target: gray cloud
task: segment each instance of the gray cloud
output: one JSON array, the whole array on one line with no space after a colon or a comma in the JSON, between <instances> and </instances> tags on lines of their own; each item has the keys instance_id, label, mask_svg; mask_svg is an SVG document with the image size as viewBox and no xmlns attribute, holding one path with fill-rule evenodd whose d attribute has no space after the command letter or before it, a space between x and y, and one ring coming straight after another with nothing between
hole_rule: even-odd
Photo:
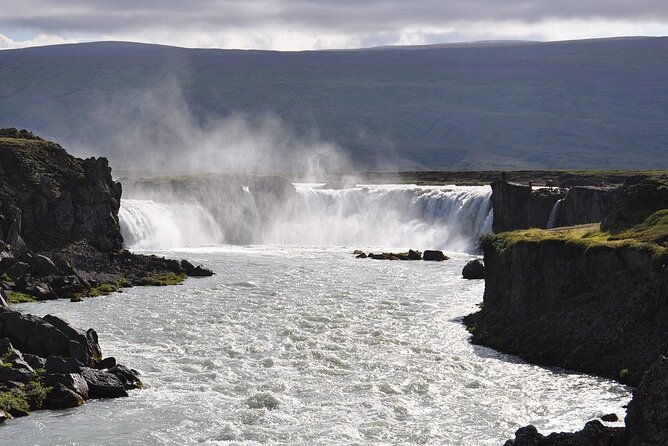
<instances>
[{"instance_id":1,"label":"gray cloud","mask_svg":"<svg viewBox=\"0 0 668 446\"><path fill-rule=\"evenodd\" d=\"M215 44L217 34L221 43L240 42L264 46L276 44L276 35L281 33L309 35L310 46L326 46L334 41L349 45L364 42L396 43L407 30L420 30L424 43L431 42L429 35L457 37L484 35L506 37L502 32L471 31L471 23L504 23L526 28L545 21L594 20L598 22L622 22L629 24L653 23L661 29L668 30L668 2L664 0L505 0L425 0L417 1L395 0L259 0L252 1L232 0L201 0L193 1L171 0L69 0L65 2L50 0L0 0L0 34L7 30L19 33L47 34L57 36L135 36L143 40L169 42L170 33L175 44L190 41ZM531 35L536 31L523 31L521 35ZM511 38L517 32L505 31Z\"/></svg>"}]
</instances>

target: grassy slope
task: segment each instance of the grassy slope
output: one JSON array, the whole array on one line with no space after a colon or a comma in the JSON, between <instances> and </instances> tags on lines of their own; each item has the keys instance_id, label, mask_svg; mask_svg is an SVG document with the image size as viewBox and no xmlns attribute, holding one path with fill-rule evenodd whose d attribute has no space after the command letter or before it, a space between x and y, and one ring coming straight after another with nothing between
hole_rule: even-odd
<instances>
[{"instance_id":1,"label":"grassy slope","mask_svg":"<svg viewBox=\"0 0 668 446\"><path fill-rule=\"evenodd\" d=\"M535 229L520 230L497 234L487 235L506 245L524 242L560 241L580 245L586 248L601 246L616 247L630 247L638 249L651 251L657 261L664 262L668 259L668 209L664 209L651 215L642 223L617 233L601 232L599 224L593 224L547 230Z\"/></svg>"},{"instance_id":2,"label":"grassy slope","mask_svg":"<svg viewBox=\"0 0 668 446\"><path fill-rule=\"evenodd\" d=\"M664 79L668 68L668 39L659 38L491 47L341 51L286 53L184 49L111 43L0 51L0 124L29 127L66 142L79 141L94 143L106 134L105 121L95 117L102 105L124 100L136 91L176 79L189 106L201 116L223 116L234 110L254 115L267 111L277 114L304 134L316 129L322 138L337 142L367 164L394 156L425 167L467 169L504 168L627 168L668 167L665 143L668 139L668 87Z\"/></svg>"}]
</instances>

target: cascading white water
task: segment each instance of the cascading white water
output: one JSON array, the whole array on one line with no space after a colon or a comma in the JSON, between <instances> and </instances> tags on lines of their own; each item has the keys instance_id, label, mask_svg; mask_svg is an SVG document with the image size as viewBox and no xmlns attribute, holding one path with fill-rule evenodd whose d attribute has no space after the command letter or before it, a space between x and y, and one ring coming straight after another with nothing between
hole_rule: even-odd
<instances>
[{"instance_id":1,"label":"cascading white water","mask_svg":"<svg viewBox=\"0 0 668 446\"><path fill-rule=\"evenodd\" d=\"M150 200L123 199L121 205L119 216L121 231L126 245L136 248L171 248L189 246L199 246L214 243L222 239L221 232L215 219L202 207L196 204L174 204L160 203Z\"/></svg>"},{"instance_id":2,"label":"cascading white water","mask_svg":"<svg viewBox=\"0 0 668 446\"><path fill-rule=\"evenodd\" d=\"M559 210L561 207L563 202L563 198L557 201L554 205L549 215L547 226L546 226L548 229L556 227L556 223L558 216Z\"/></svg>"},{"instance_id":3,"label":"cascading white water","mask_svg":"<svg viewBox=\"0 0 668 446\"><path fill-rule=\"evenodd\" d=\"M123 234L128 246L136 248L156 248L226 243L291 245L329 245L399 249L408 248L423 249L434 248L465 252L475 251L479 235L491 230L492 215L490 199L491 191L488 186L474 187L393 185L362 185L345 189L327 189L315 184L296 184L297 194L280 202L273 203L269 211L260 212L251 191L247 187L236 203L161 203L139 200L123 200L120 216Z\"/></svg>"}]
</instances>

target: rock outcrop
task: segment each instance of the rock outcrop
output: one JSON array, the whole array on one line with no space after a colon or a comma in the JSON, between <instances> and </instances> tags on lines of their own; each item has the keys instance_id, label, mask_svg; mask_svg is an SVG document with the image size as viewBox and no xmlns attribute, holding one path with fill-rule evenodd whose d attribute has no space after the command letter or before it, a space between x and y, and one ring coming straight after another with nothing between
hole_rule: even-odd
<instances>
[{"instance_id":1,"label":"rock outcrop","mask_svg":"<svg viewBox=\"0 0 668 446\"><path fill-rule=\"evenodd\" d=\"M91 158L84 160L71 156L58 144L38 138L27 132L13 129L0 130L0 223L2 230L2 240L15 247L25 247L35 252L55 250L83 239L102 252L120 251L123 242L119 227L118 214L122 189L120 183L114 182L111 176L111 169L106 158Z\"/></svg>"},{"instance_id":2,"label":"rock outcrop","mask_svg":"<svg viewBox=\"0 0 668 446\"><path fill-rule=\"evenodd\" d=\"M483 241L485 276L484 309L465 320L473 334L473 341L524 358L530 362L567 368L618 379L623 370L626 382L636 384L658 355L668 352L668 269L664 263L657 261L652 251L641 246L625 246L617 247L589 245L566 240L512 240L504 234L487 236Z\"/></svg>"},{"instance_id":3,"label":"rock outcrop","mask_svg":"<svg viewBox=\"0 0 668 446\"><path fill-rule=\"evenodd\" d=\"M117 363L111 358L103 359L96 332L91 329L85 331L53 315L48 315L43 318L17 312L2 306L0 313L0 418L28 415L28 411L42 409L60 409L80 406L90 398L109 398L127 396L127 390L142 388L142 384L137 372Z\"/></svg>"},{"instance_id":4,"label":"rock outcrop","mask_svg":"<svg viewBox=\"0 0 668 446\"><path fill-rule=\"evenodd\" d=\"M555 218L554 226L561 227L600 222L612 211L615 203L617 188L609 187L577 186L569 189L565 197L560 203L557 214Z\"/></svg>"},{"instance_id":5,"label":"rock outcrop","mask_svg":"<svg viewBox=\"0 0 668 446\"><path fill-rule=\"evenodd\" d=\"M569 189L549 187L537 188L502 181L498 181L491 184L492 190L492 206L494 211L493 232L500 232L530 228L547 228L550 223L555 227L570 226L597 222L601 222L606 216L612 212L617 196L617 187L575 186Z\"/></svg>"},{"instance_id":6,"label":"rock outcrop","mask_svg":"<svg viewBox=\"0 0 668 446\"><path fill-rule=\"evenodd\" d=\"M105 294L122 286L177 283L187 276L206 276L214 273L204 267L153 256L136 255L122 249L123 239L120 230L118 214L122 190L121 184L112 179L111 170L105 158L91 158L84 160L70 156L59 144L43 140L24 130L0 129L0 287L10 291L10 298L18 293L24 298L43 300L61 297L77 300L86 295Z\"/></svg>"},{"instance_id":7,"label":"rock outcrop","mask_svg":"<svg viewBox=\"0 0 668 446\"><path fill-rule=\"evenodd\" d=\"M524 228L546 228L550 214L556 202L565 197L565 192L557 188L541 188L535 189L531 187L502 181L491 182L492 194L492 207L494 212L493 227L493 232L501 232Z\"/></svg>"},{"instance_id":8,"label":"rock outcrop","mask_svg":"<svg viewBox=\"0 0 668 446\"><path fill-rule=\"evenodd\" d=\"M627 180L617 195L613 208L602 221L601 229L607 231L618 231L630 226L640 223L646 219L649 215L659 210L668 208L668 180L651 179L643 177L632 177Z\"/></svg>"}]
</instances>

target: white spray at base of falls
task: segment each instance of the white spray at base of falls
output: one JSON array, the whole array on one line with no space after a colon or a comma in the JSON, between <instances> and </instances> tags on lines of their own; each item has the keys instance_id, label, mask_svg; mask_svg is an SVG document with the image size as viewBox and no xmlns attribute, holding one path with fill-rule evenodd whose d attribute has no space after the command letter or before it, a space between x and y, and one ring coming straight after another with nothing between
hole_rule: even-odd
<instances>
[{"instance_id":1,"label":"white spray at base of falls","mask_svg":"<svg viewBox=\"0 0 668 446\"><path fill-rule=\"evenodd\" d=\"M491 230L492 214L489 187L390 185L363 185L342 189L327 189L317 184L295 184L296 194L281 200L269 200L265 197L257 197L246 187L229 203L213 195L207 200L171 200L167 203L135 199L122 201L120 215L122 232L128 247L139 248L164 248L224 244L262 244L316 246L382 247L388 249L446 249L452 251L471 252L476 250L479 236Z\"/></svg>"}]
</instances>

